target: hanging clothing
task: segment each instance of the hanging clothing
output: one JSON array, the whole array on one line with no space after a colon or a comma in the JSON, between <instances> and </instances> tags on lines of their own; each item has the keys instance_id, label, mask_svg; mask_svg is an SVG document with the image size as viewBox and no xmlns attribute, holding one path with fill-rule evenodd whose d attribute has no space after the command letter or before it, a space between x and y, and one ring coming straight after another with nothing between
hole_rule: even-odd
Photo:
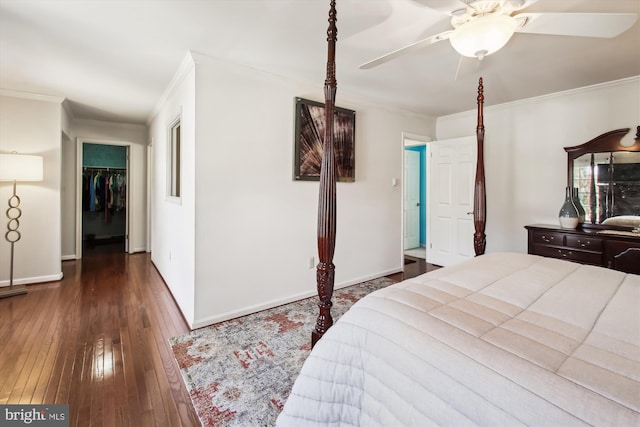
<instances>
[{"instance_id":1,"label":"hanging clothing","mask_svg":"<svg viewBox=\"0 0 640 427\"><path fill-rule=\"evenodd\" d=\"M95 186L94 175L90 173L89 186L89 209L91 212L95 212Z\"/></svg>"},{"instance_id":2,"label":"hanging clothing","mask_svg":"<svg viewBox=\"0 0 640 427\"><path fill-rule=\"evenodd\" d=\"M113 170L105 168L85 168L83 175L83 209L92 212L104 212L104 222L111 222L111 215L115 212L119 212L126 208L126 173L121 170Z\"/></svg>"}]
</instances>

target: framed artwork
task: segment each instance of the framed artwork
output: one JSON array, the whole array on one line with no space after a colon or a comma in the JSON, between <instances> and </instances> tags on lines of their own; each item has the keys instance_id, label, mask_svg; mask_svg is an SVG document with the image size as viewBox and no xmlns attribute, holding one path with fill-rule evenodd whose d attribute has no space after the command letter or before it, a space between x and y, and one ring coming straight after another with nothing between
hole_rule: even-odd
<instances>
[{"instance_id":1,"label":"framed artwork","mask_svg":"<svg viewBox=\"0 0 640 427\"><path fill-rule=\"evenodd\" d=\"M294 180L311 181L319 181L323 149L325 122L325 111L323 103L300 98L295 99L295 136L294 159ZM342 108L335 107L334 130L334 136L337 176L337 181L344 182L355 182L355 111Z\"/></svg>"}]
</instances>

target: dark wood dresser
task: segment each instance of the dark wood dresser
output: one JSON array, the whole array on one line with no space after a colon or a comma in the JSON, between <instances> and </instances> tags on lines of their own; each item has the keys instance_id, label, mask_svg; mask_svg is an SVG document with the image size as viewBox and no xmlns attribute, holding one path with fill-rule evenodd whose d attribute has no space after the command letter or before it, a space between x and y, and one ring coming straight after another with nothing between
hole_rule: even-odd
<instances>
[{"instance_id":1,"label":"dark wood dresser","mask_svg":"<svg viewBox=\"0 0 640 427\"><path fill-rule=\"evenodd\" d=\"M596 228L563 229L558 225L535 224L524 226L528 231L528 253L538 255L568 260L581 263L602 266L636 274L640 274L640 235L626 231L605 230Z\"/></svg>"}]
</instances>

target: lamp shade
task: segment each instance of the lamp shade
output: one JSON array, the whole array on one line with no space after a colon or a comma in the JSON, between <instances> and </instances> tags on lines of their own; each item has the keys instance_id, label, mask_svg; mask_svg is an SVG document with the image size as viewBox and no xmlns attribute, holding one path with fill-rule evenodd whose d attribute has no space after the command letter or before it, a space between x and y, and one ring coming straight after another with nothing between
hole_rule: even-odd
<instances>
[{"instance_id":1,"label":"lamp shade","mask_svg":"<svg viewBox=\"0 0 640 427\"><path fill-rule=\"evenodd\" d=\"M495 52L503 47L509 40L518 26L518 21L513 17L506 15L488 15L481 16L462 25L455 29L449 38L451 44L458 53L464 56L482 58Z\"/></svg>"},{"instance_id":2,"label":"lamp shade","mask_svg":"<svg viewBox=\"0 0 640 427\"><path fill-rule=\"evenodd\" d=\"M35 155L26 155L11 153L13 154L0 154L0 181L43 181L43 157Z\"/></svg>"}]
</instances>

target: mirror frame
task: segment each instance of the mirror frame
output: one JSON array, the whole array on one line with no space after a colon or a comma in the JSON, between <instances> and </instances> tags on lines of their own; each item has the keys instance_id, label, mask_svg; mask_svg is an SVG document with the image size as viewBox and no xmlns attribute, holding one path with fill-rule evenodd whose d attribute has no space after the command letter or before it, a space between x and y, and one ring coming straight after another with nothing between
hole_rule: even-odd
<instances>
[{"instance_id":1,"label":"mirror frame","mask_svg":"<svg viewBox=\"0 0 640 427\"><path fill-rule=\"evenodd\" d=\"M574 160L584 154L611 152L640 152L640 126L637 126L635 141L632 145L628 146L621 145L621 141L624 136L628 134L631 128L623 128L604 133L589 141L580 145L568 147L564 147L568 159L567 166L567 186L573 189L573 174ZM606 226L599 224L585 223L581 225L584 227L594 227L603 228ZM605 228L612 228L610 225Z\"/></svg>"}]
</instances>

